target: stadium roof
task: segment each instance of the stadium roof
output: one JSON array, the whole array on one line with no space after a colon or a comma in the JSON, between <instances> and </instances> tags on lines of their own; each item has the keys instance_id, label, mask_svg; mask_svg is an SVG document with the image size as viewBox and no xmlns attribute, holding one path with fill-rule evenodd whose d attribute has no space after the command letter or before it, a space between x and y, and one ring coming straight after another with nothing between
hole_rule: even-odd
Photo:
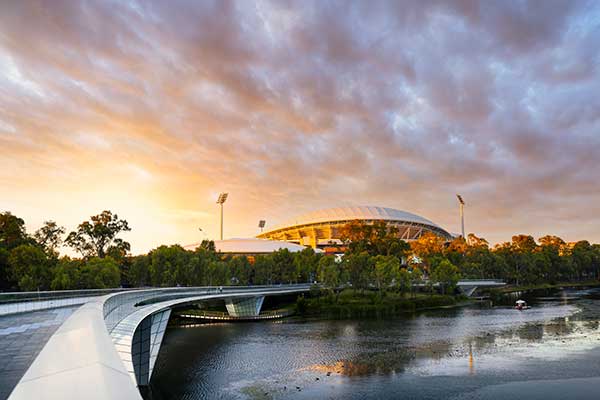
<instances>
[{"instance_id":1,"label":"stadium roof","mask_svg":"<svg viewBox=\"0 0 600 400\"><path fill-rule=\"evenodd\" d=\"M373 206L351 206L349 207L341 207L324 209L311 212L299 216L288 222L269 229L269 231L273 231L287 227L313 224L317 223L341 221L360 220L378 220L401 221L411 222L423 224L443 229L436 224L429 220L420 216L404 211L390 208Z\"/></svg>"}]
</instances>

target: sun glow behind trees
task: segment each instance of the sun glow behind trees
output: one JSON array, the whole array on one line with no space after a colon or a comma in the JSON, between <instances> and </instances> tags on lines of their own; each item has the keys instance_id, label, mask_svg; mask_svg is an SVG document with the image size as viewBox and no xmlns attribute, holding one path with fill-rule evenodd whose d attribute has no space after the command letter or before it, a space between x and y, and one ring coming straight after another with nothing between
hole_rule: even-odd
<instances>
[{"instance_id":1,"label":"sun glow behind trees","mask_svg":"<svg viewBox=\"0 0 600 400\"><path fill-rule=\"evenodd\" d=\"M130 229L128 222L107 210L78 225L77 231L69 233L65 242L79 250L81 258L60 257L55 249L62 241L65 230L53 221L49 221L33 235L26 234L24 220L7 212L0 214L0 290L34 290L98 288L125 286L175 286L272 284L318 281L331 287L347 283L358 289L374 288L407 292L420 282L438 283L442 292L450 293L459 278L487 278L502 279L511 284L532 284L568 281L598 280L600 272L600 245L587 242L566 243L556 236L546 235L537 242L529 235L514 235L512 241L490 247L487 241L472 234L465 239L460 236L449 242L433 234L426 233L419 239L409 244L397 238L395 228L380 222L369 224L354 222L345 226L343 235L346 251L341 261L330 255L317 254L309 248L295 254L283 249L270 254L255 256L253 262L245 256L229 256L217 253L212 242L205 240L195 251L188 251L178 245L160 246L143 255L133 256L128 253L129 245L117 235Z\"/></svg>"}]
</instances>

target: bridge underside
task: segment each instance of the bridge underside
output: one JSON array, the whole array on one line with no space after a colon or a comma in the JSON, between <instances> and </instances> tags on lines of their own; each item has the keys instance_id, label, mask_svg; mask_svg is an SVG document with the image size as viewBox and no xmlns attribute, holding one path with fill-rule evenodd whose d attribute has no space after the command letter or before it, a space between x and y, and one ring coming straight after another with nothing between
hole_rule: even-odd
<instances>
[{"instance_id":1,"label":"bridge underside","mask_svg":"<svg viewBox=\"0 0 600 400\"><path fill-rule=\"evenodd\" d=\"M235 317L251 317L258 316L262 307L264 300L264 296L256 296L258 297L240 298L230 298L226 299L226 308L230 316Z\"/></svg>"}]
</instances>

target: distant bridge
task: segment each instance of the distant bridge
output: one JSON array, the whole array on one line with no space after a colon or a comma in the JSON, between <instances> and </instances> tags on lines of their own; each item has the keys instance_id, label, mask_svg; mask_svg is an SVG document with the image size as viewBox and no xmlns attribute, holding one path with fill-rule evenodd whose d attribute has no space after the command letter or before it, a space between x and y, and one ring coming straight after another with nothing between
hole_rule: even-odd
<instances>
[{"instance_id":1,"label":"distant bridge","mask_svg":"<svg viewBox=\"0 0 600 400\"><path fill-rule=\"evenodd\" d=\"M491 279L482 279L480 280L459 280L456 285L460 292L464 294L468 297L470 297L480 288L489 288L502 287L507 284L503 281ZM428 283L420 283L412 286L417 287L424 288L428 286ZM436 283L431 286L436 287L440 287L439 283Z\"/></svg>"},{"instance_id":2,"label":"distant bridge","mask_svg":"<svg viewBox=\"0 0 600 400\"><path fill-rule=\"evenodd\" d=\"M141 396L137 386L148 386L172 308L214 299L224 299L229 315L242 318L259 315L265 296L295 294L308 291L310 285L279 285L278 286L178 288L130 290L103 295L86 293L74 298L46 299L36 305L19 302L18 307L14 303L9 307L0 307L0 315L35 310L83 303L60 327L51 337L10 395L9 400L50 399L107 399L140 400Z\"/></svg>"},{"instance_id":3,"label":"distant bridge","mask_svg":"<svg viewBox=\"0 0 600 400\"><path fill-rule=\"evenodd\" d=\"M491 279L489 280L484 279L480 280L460 280L457 284L457 288L464 294L470 298L479 288L489 288L502 287L507 284L503 281Z\"/></svg>"}]
</instances>

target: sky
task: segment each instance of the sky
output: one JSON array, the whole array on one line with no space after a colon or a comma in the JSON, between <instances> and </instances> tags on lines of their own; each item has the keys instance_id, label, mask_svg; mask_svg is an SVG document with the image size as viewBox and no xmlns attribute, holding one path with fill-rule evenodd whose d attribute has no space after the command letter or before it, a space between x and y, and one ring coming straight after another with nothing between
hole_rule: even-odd
<instances>
[{"instance_id":1,"label":"sky","mask_svg":"<svg viewBox=\"0 0 600 400\"><path fill-rule=\"evenodd\" d=\"M456 192L465 198L466 229L494 243L509 240L513 234L558 235L569 241L584 239L600 243L600 3L591 1L349 1L42 1L8 0L0 2L0 211L10 211L24 219L30 233L51 219L71 230L88 217L109 209L128 221L132 231L123 235L136 255L162 244L188 244L219 235L219 210L215 202L220 191L230 193L225 206L225 237L246 237L258 234L257 221L265 218L268 227L319 208L355 205L374 205L396 208L422 215L454 233L460 230Z\"/></svg>"}]
</instances>

